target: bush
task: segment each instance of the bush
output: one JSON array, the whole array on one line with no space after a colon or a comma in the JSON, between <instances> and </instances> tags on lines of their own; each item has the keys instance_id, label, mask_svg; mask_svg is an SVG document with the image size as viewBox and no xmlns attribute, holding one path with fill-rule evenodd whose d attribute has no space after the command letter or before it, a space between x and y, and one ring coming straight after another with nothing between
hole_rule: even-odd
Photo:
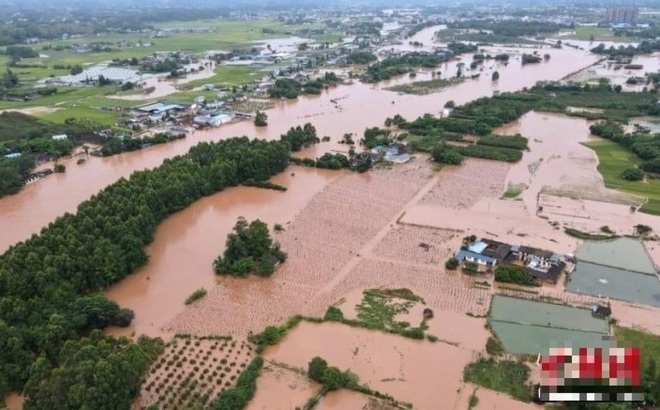
<instances>
[{"instance_id":1,"label":"bush","mask_svg":"<svg viewBox=\"0 0 660 410\"><path fill-rule=\"evenodd\" d=\"M322 384L324 380L324 375L328 365L327 361L319 357L315 357L308 363L308 374L309 378Z\"/></svg>"},{"instance_id":2,"label":"bush","mask_svg":"<svg viewBox=\"0 0 660 410\"><path fill-rule=\"evenodd\" d=\"M487 353L493 356L500 356L504 353L504 349L500 342L495 338L491 336L492 337L489 337L487 341L486 348Z\"/></svg>"},{"instance_id":3,"label":"bush","mask_svg":"<svg viewBox=\"0 0 660 410\"><path fill-rule=\"evenodd\" d=\"M204 297L207 293L206 289L202 288L195 290L192 294L187 297L184 304L188 305Z\"/></svg>"},{"instance_id":4,"label":"bush","mask_svg":"<svg viewBox=\"0 0 660 410\"><path fill-rule=\"evenodd\" d=\"M456 165L460 165L463 160L463 156L458 152L454 149L445 144L439 144L432 150L432 156L435 161L443 164Z\"/></svg>"},{"instance_id":5,"label":"bush","mask_svg":"<svg viewBox=\"0 0 660 410\"><path fill-rule=\"evenodd\" d=\"M473 275L478 273L478 264L474 262L466 261L463 265L463 272L467 273L468 274Z\"/></svg>"},{"instance_id":6,"label":"bush","mask_svg":"<svg viewBox=\"0 0 660 410\"><path fill-rule=\"evenodd\" d=\"M239 376L235 387L221 392L217 399L210 405L210 410L243 409L254 396L256 391L256 381L260 374L263 363L263 358L259 356L253 359L248 367L243 370Z\"/></svg>"},{"instance_id":7,"label":"bush","mask_svg":"<svg viewBox=\"0 0 660 410\"><path fill-rule=\"evenodd\" d=\"M621 174L621 178L625 180L632 181L639 181L643 179L644 177L644 172L640 169L636 167L631 167L624 169Z\"/></svg>"},{"instance_id":8,"label":"bush","mask_svg":"<svg viewBox=\"0 0 660 410\"><path fill-rule=\"evenodd\" d=\"M457 269L458 266L460 262L454 257L450 257L445 263L446 270L447 269L453 270Z\"/></svg>"},{"instance_id":9,"label":"bush","mask_svg":"<svg viewBox=\"0 0 660 410\"><path fill-rule=\"evenodd\" d=\"M524 268L517 266L498 266L495 271L495 281L506 283L512 283L521 285L532 286L539 286L539 284L535 278L525 272Z\"/></svg>"},{"instance_id":10,"label":"bush","mask_svg":"<svg viewBox=\"0 0 660 410\"><path fill-rule=\"evenodd\" d=\"M338 308L334 306L330 306L327 310L324 316L324 320L340 322L344 320L344 316L342 311Z\"/></svg>"}]
</instances>

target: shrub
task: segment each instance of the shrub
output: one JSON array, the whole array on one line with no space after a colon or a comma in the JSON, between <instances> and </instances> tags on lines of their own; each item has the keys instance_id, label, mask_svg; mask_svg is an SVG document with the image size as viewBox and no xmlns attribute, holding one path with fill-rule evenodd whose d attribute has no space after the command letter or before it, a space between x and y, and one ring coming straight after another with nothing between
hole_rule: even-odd
<instances>
[{"instance_id":1,"label":"shrub","mask_svg":"<svg viewBox=\"0 0 660 410\"><path fill-rule=\"evenodd\" d=\"M457 269L460 263L457 258L453 257L450 257L445 263L445 265L446 269L453 270Z\"/></svg>"},{"instance_id":2,"label":"shrub","mask_svg":"<svg viewBox=\"0 0 660 410\"><path fill-rule=\"evenodd\" d=\"M433 148L432 152L432 156L435 161L443 164L456 165L460 165L463 160L463 156L455 149L445 144L439 144Z\"/></svg>"},{"instance_id":3,"label":"shrub","mask_svg":"<svg viewBox=\"0 0 660 410\"><path fill-rule=\"evenodd\" d=\"M324 320L340 322L344 320L344 316L342 311L338 308L334 306L329 306L324 316Z\"/></svg>"},{"instance_id":4,"label":"shrub","mask_svg":"<svg viewBox=\"0 0 660 410\"><path fill-rule=\"evenodd\" d=\"M492 337L489 337L487 341L486 348L487 353L493 356L499 356L503 354L504 352L503 346L501 344L497 339L491 336Z\"/></svg>"},{"instance_id":5,"label":"shrub","mask_svg":"<svg viewBox=\"0 0 660 410\"><path fill-rule=\"evenodd\" d=\"M498 266L495 271L495 281L507 283L511 283L530 286L540 286L536 279L530 275L525 272L524 268L517 266Z\"/></svg>"},{"instance_id":6,"label":"shrub","mask_svg":"<svg viewBox=\"0 0 660 410\"><path fill-rule=\"evenodd\" d=\"M624 169L621 174L621 178L628 181L639 181L643 179L644 177L644 172L640 169L636 167L630 167L625 169Z\"/></svg>"},{"instance_id":7,"label":"shrub","mask_svg":"<svg viewBox=\"0 0 660 410\"><path fill-rule=\"evenodd\" d=\"M463 265L463 272L467 273L468 274L473 275L478 273L478 264L474 262L466 261Z\"/></svg>"}]
</instances>

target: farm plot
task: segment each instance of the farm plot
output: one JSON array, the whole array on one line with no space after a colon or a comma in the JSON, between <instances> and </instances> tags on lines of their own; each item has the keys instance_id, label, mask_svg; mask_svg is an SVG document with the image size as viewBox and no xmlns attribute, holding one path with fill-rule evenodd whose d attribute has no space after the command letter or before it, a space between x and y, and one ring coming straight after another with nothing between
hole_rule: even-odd
<instances>
[{"instance_id":1,"label":"farm plot","mask_svg":"<svg viewBox=\"0 0 660 410\"><path fill-rule=\"evenodd\" d=\"M608 325L606 321L592 316L590 310L496 295L493 300L489 317L490 327L508 352L519 354L534 354L546 352L554 345L595 346L604 344L604 338L608 333Z\"/></svg>"}]
</instances>

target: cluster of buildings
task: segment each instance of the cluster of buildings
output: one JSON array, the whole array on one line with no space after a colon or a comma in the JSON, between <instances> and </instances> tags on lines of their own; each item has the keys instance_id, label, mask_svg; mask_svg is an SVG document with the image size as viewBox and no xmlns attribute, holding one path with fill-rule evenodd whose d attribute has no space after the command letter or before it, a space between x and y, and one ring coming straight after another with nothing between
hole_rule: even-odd
<instances>
[{"instance_id":1,"label":"cluster of buildings","mask_svg":"<svg viewBox=\"0 0 660 410\"><path fill-rule=\"evenodd\" d=\"M223 125L231 121L238 117L234 113L227 111L224 103L220 102L216 102L203 105L201 101L196 104L175 103L169 104L161 102L150 103L134 107L129 112L131 118L124 123L133 128L147 128L151 126L164 124L170 126L170 130L180 132L186 130L180 127L191 126L198 128Z\"/></svg>"},{"instance_id":2,"label":"cluster of buildings","mask_svg":"<svg viewBox=\"0 0 660 410\"><path fill-rule=\"evenodd\" d=\"M519 245L512 245L488 239L482 238L464 246L453 256L460 262L468 261L476 263L484 267L488 270L494 270L496 266L500 265L519 266L524 268L525 272L540 281L556 284L566 265L566 264L559 255L552 252L531 247Z\"/></svg>"},{"instance_id":3,"label":"cluster of buildings","mask_svg":"<svg viewBox=\"0 0 660 410\"><path fill-rule=\"evenodd\" d=\"M407 145L399 143L393 143L386 147L384 146L380 146L374 147L371 151L372 160L375 162L382 161L400 164L408 162L411 158L410 153L410 149Z\"/></svg>"}]
</instances>

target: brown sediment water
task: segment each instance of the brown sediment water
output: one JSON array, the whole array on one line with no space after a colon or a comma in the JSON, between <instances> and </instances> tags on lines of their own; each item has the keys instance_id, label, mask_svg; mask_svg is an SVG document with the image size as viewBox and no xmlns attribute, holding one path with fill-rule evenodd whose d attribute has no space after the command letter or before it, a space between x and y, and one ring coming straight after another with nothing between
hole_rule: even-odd
<instances>
[{"instance_id":1,"label":"brown sediment water","mask_svg":"<svg viewBox=\"0 0 660 410\"><path fill-rule=\"evenodd\" d=\"M260 375L257 381L255 397L249 402L246 408L248 410L288 410L296 408L301 408L305 404L307 400L315 395L321 390L321 386L317 383L310 380L304 375L271 363L265 362Z\"/></svg>"},{"instance_id":2,"label":"brown sediment water","mask_svg":"<svg viewBox=\"0 0 660 410\"><path fill-rule=\"evenodd\" d=\"M243 216L249 220L258 218L272 227L275 222L286 226L311 198L329 182L341 176L343 172L292 166L287 171L273 178L272 182L288 187L286 192L248 187L234 187L200 200L184 210L171 216L157 228L154 242L147 247L150 260L146 266L109 289L106 293L109 298L118 302L121 306L133 309L136 316L130 328L110 330L117 334L129 334L133 331L159 336L161 325L183 309L185 299L196 289L203 287L209 290L214 286L218 277L213 273L212 264L216 257L223 252L227 235L232 229L238 217Z\"/></svg>"},{"instance_id":3,"label":"brown sediment water","mask_svg":"<svg viewBox=\"0 0 660 410\"><path fill-rule=\"evenodd\" d=\"M81 166L69 162L66 173L54 175L24 188L19 194L0 199L0 253L16 242L25 239L65 212L74 212L78 204L122 177L128 177L133 171L156 167L166 158L182 154L200 141L218 140L238 135L246 135L259 138L276 139L290 127L308 122L316 126L318 134L332 136L333 142L318 145L306 152L310 155L319 155L331 149L347 149L337 142L344 133L353 132L360 137L366 127L381 125L386 117L400 114L407 118L413 118L426 113L438 114L448 99L460 104L485 96L492 95L493 91L514 91L542 80L558 79L594 62L597 58L584 52L570 49L546 51L552 55L551 61L523 67L515 58L505 67L487 66L479 79L471 80L426 96L403 95L382 89L392 84L373 85L357 83L328 89L318 96L302 97L293 101L279 101L268 111L269 127L257 128L249 121L226 125L219 128L192 133L184 140L106 158L91 158ZM456 61L442 65L438 70L448 75L455 73ZM500 72L500 80L492 83L489 72L496 69ZM430 78L430 74L420 74L419 79Z\"/></svg>"},{"instance_id":4,"label":"brown sediment water","mask_svg":"<svg viewBox=\"0 0 660 410\"><path fill-rule=\"evenodd\" d=\"M463 367L476 358L476 353L469 350L443 343L434 343L404 339L399 336L356 328L334 323L315 324L303 322L291 331L279 345L268 348L265 352L265 357L297 367L306 368L309 361L316 356L324 358L331 365L354 373L365 383L375 390L392 395L395 399L412 403L415 408L426 409L438 408L440 401L448 405L443 408L456 408L458 397L456 393L461 385ZM460 323L445 323L459 333L461 328ZM467 322L470 317L464 316Z\"/></svg>"}]
</instances>

